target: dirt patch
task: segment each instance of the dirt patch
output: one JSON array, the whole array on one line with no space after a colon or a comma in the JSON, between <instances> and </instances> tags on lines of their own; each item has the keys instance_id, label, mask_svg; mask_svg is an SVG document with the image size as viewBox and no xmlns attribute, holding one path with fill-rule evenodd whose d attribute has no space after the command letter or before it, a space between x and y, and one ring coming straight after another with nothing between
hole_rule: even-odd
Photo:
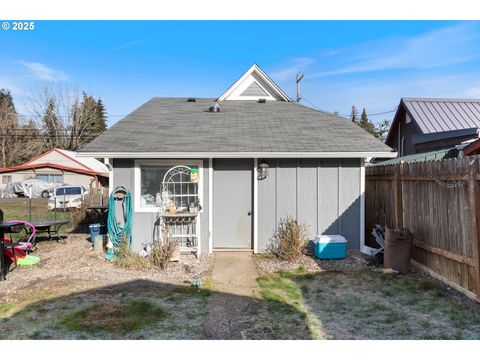
<instances>
[{"instance_id":1,"label":"dirt patch","mask_svg":"<svg viewBox=\"0 0 480 360\"><path fill-rule=\"evenodd\" d=\"M301 256L296 261L284 261L272 254L259 254L254 256L255 261L259 269L262 274L285 270L286 271L290 271L300 269L310 272L325 271L342 271L346 270L353 271L361 270L367 268L368 264L368 257L359 251L355 250L347 250L347 258L339 260L321 260L316 258L309 252Z\"/></svg>"},{"instance_id":2,"label":"dirt patch","mask_svg":"<svg viewBox=\"0 0 480 360\"><path fill-rule=\"evenodd\" d=\"M135 339L198 339L203 337L203 324L206 313L206 301L210 292L208 290L193 288L191 284L194 277L198 277L208 286L214 256L205 256L199 259L192 255L183 255L180 262L171 264L166 270L149 269L145 271L137 271L121 269L104 260L104 254L91 249L91 245L83 235L69 235L65 244L53 242L40 242L34 255L41 257L41 263L32 267L15 267L7 276L7 281L0 283L0 338L11 339L108 339L116 338ZM118 304L123 305L127 301L145 301L169 312L168 321L162 321L136 329L127 333L119 333L112 329L95 332L65 327L59 320L84 310L86 305L97 304L105 304L113 306L114 313L118 313Z\"/></svg>"},{"instance_id":3,"label":"dirt patch","mask_svg":"<svg viewBox=\"0 0 480 360\"><path fill-rule=\"evenodd\" d=\"M87 241L85 235L74 234L68 236L64 244L53 241L49 242L45 241L38 244L34 255L41 258L41 262L37 266L13 268L7 276L7 281L0 283L0 302L19 301L29 301L38 294L52 293L58 295L86 290L141 279L148 279L154 281L171 284L190 284L194 275L198 275L202 278L209 278L214 256L203 256L199 260L193 255L182 255L180 262L173 263L166 270L150 269L143 271L127 270L118 268L104 259L104 253L93 250L91 243Z\"/></svg>"},{"instance_id":4,"label":"dirt patch","mask_svg":"<svg viewBox=\"0 0 480 360\"><path fill-rule=\"evenodd\" d=\"M208 300L207 310L208 314L205 321L204 328L205 337L209 339L245 339L245 331L252 327L262 307L261 301L258 297L258 286L257 282L258 272L251 253L236 252L232 253L225 252L216 254L215 260L212 272L212 293Z\"/></svg>"}]
</instances>

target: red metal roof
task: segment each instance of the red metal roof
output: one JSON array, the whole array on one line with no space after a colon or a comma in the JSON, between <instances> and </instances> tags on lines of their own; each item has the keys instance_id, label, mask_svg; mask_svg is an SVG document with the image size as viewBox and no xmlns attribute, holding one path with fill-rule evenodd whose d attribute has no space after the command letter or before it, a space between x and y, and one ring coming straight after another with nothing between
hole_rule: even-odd
<instances>
[{"instance_id":1,"label":"red metal roof","mask_svg":"<svg viewBox=\"0 0 480 360\"><path fill-rule=\"evenodd\" d=\"M78 164L83 168L87 170L94 171L94 170L82 163L70 156L65 153L60 149L53 148L31 159L23 164L24 165L30 164L35 161L53 152L55 152L61 155Z\"/></svg>"},{"instance_id":2,"label":"red metal roof","mask_svg":"<svg viewBox=\"0 0 480 360\"><path fill-rule=\"evenodd\" d=\"M86 170L55 164L51 163L47 163L31 164L26 163L22 165L4 168L0 168L0 173L5 173L18 171L23 170L27 170L41 168L45 168L47 167L56 169L66 171L85 174L95 176L105 176L94 171L90 170Z\"/></svg>"},{"instance_id":3,"label":"red metal roof","mask_svg":"<svg viewBox=\"0 0 480 360\"><path fill-rule=\"evenodd\" d=\"M480 139L473 142L468 145L463 149L464 155L468 156L469 155L475 155L480 154Z\"/></svg>"}]
</instances>

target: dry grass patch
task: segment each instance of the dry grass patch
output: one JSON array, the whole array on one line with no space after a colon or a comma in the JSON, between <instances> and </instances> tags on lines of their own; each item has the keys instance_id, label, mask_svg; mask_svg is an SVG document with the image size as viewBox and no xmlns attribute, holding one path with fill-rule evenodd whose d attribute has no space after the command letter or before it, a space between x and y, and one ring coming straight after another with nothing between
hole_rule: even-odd
<instances>
[{"instance_id":1,"label":"dry grass patch","mask_svg":"<svg viewBox=\"0 0 480 360\"><path fill-rule=\"evenodd\" d=\"M118 249L117 256L114 261L115 266L123 269L130 270L143 271L151 268L151 264L149 258L140 255L130 250L128 245L126 241L123 241Z\"/></svg>"},{"instance_id":2,"label":"dry grass patch","mask_svg":"<svg viewBox=\"0 0 480 360\"><path fill-rule=\"evenodd\" d=\"M301 285L293 280L297 275L308 276L304 269L300 268L295 271L290 272L286 271L280 271L276 273L264 275L258 279L259 284L261 289L260 293L263 299L267 301L267 308L269 317L263 319L274 324L275 331L270 335L278 339L320 339L324 337L321 324L315 316L313 316L303 301ZM253 337L260 335L253 333Z\"/></svg>"},{"instance_id":3,"label":"dry grass patch","mask_svg":"<svg viewBox=\"0 0 480 360\"><path fill-rule=\"evenodd\" d=\"M299 332L295 338L356 339L480 339L480 305L466 306L451 299L436 281L410 276L398 276L370 270L351 272L323 272L306 274L301 271L282 271L259 278L259 284L262 290L262 296L273 304L267 309L274 322L280 323L287 321L293 317L298 319L303 316L308 334Z\"/></svg>"},{"instance_id":4,"label":"dry grass patch","mask_svg":"<svg viewBox=\"0 0 480 360\"><path fill-rule=\"evenodd\" d=\"M14 311L16 307L14 303L10 302L6 302L8 303L0 303L0 319L7 316Z\"/></svg>"},{"instance_id":5,"label":"dry grass patch","mask_svg":"<svg viewBox=\"0 0 480 360\"><path fill-rule=\"evenodd\" d=\"M139 330L144 327L158 322L165 319L169 313L164 309L145 300L135 300L128 300L123 303L111 304L95 304L66 316L59 323L74 331L84 331L92 333L102 331L115 334L127 334Z\"/></svg>"}]
</instances>

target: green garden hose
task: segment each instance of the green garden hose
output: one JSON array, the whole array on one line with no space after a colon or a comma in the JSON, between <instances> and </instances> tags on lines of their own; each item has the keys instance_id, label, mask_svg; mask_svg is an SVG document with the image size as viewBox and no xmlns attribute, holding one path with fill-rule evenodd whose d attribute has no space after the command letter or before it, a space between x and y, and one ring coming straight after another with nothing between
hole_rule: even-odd
<instances>
[{"instance_id":1,"label":"green garden hose","mask_svg":"<svg viewBox=\"0 0 480 360\"><path fill-rule=\"evenodd\" d=\"M133 217L131 193L123 186L119 186L114 189L110 195L109 200L108 223L108 232L109 238L112 243L115 252L124 240L128 241L129 249L131 244L132 217ZM123 214L124 218L124 225L117 221L116 210L116 201L122 201Z\"/></svg>"}]
</instances>

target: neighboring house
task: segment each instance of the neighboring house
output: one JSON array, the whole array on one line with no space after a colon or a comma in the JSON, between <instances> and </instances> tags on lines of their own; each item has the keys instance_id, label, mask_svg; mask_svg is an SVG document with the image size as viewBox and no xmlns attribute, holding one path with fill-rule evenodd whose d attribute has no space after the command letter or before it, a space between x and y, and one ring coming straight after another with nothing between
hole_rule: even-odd
<instances>
[{"instance_id":1,"label":"neighboring house","mask_svg":"<svg viewBox=\"0 0 480 360\"><path fill-rule=\"evenodd\" d=\"M478 139L480 126L480 100L454 99L402 98L399 105L385 142L397 151L399 157L409 155L451 148L466 142Z\"/></svg>"},{"instance_id":2,"label":"neighboring house","mask_svg":"<svg viewBox=\"0 0 480 360\"><path fill-rule=\"evenodd\" d=\"M36 178L50 182L58 182L64 184L81 185L88 189L92 187L97 188L108 185L108 170L105 164L93 158L86 157L78 158L75 152L55 148L44 153L21 165L4 168L0 168L0 176L2 179L2 184Z\"/></svg>"},{"instance_id":3,"label":"neighboring house","mask_svg":"<svg viewBox=\"0 0 480 360\"><path fill-rule=\"evenodd\" d=\"M202 208L198 215L193 213L192 225L187 218L182 227L194 229L195 237L182 232L181 225L172 235L179 239L183 250L192 250L203 254L222 249L238 249L264 252L281 218L292 215L307 225L310 240L317 234L340 234L346 237L351 248L369 251L364 245L364 160L368 157L396 157L390 148L355 124L342 118L294 103L257 65L254 65L217 99L171 98L152 98L80 150L79 155L108 158L113 169L112 186L123 186L131 191L133 199L133 215L132 242L134 250L141 250L144 244L151 242L159 218L173 223L182 214L160 213L155 199L161 198L162 209L171 207L184 210L185 204L172 202L171 197L181 191L198 200ZM174 187L179 181L168 182L172 174L176 173L179 165L187 165L195 175L182 179L188 183ZM165 199L171 200L165 206Z\"/></svg>"},{"instance_id":4,"label":"neighboring house","mask_svg":"<svg viewBox=\"0 0 480 360\"><path fill-rule=\"evenodd\" d=\"M463 149L463 155L467 156L474 155L479 155L480 153L480 139L478 139L466 145Z\"/></svg>"},{"instance_id":5,"label":"neighboring house","mask_svg":"<svg viewBox=\"0 0 480 360\"><path fill-rule=\"evenodd\" d=\"M447 159L452 158L460 158L464 155L462 149L456 147L439 150L409 155L392 159L380 161L373 164L380 165L396 164L401 163L410 163L426 161Z\"/></svg>"}]
</instances>

